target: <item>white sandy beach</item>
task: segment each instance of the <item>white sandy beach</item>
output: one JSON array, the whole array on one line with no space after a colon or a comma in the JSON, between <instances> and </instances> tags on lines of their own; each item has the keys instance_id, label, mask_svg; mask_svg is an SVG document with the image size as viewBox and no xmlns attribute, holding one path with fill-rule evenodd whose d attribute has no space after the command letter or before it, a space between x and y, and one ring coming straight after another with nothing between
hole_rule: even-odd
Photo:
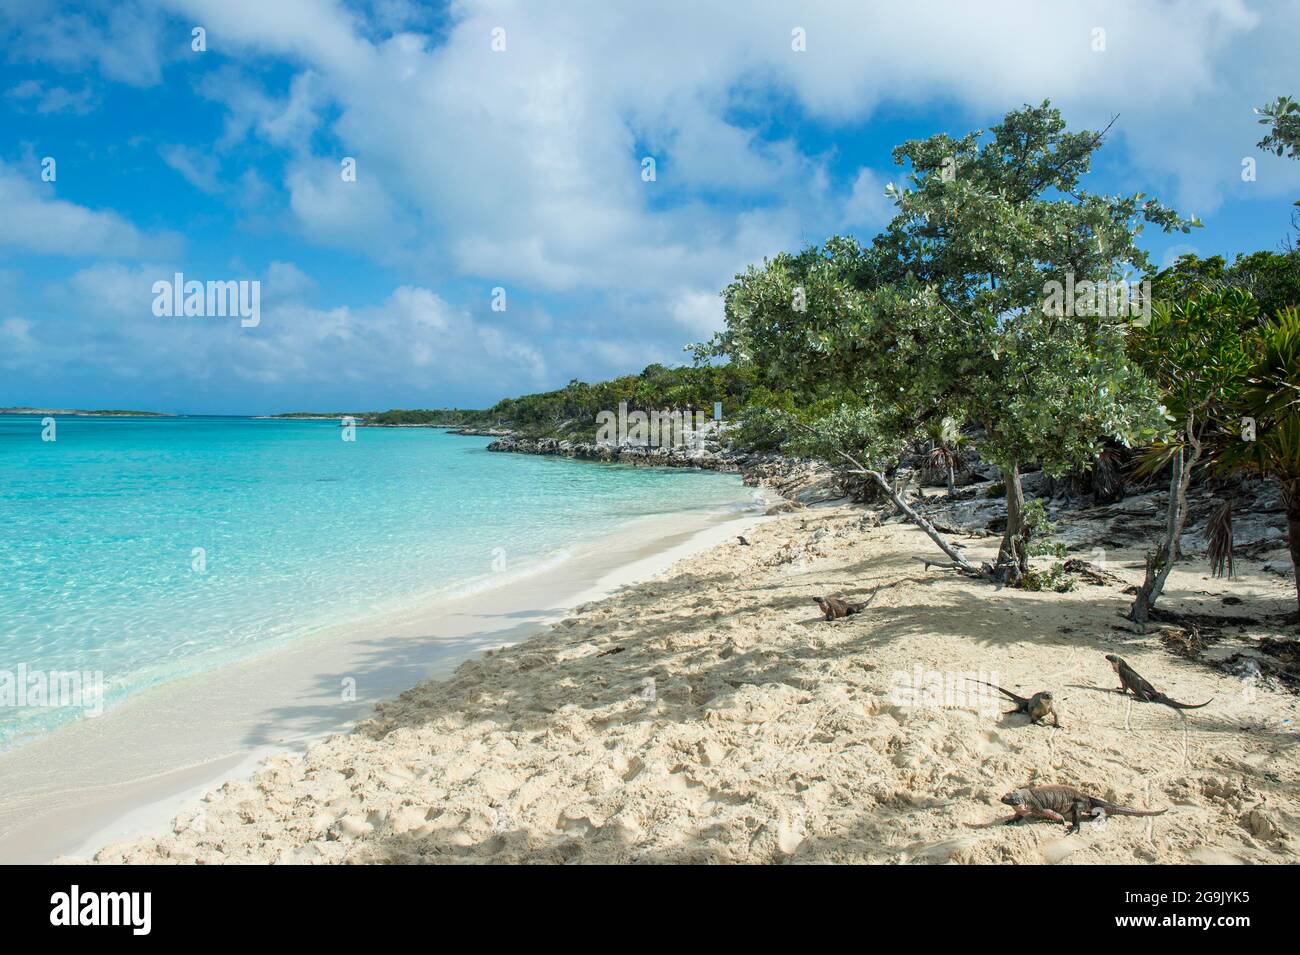
<instances>
[{"instance_id":1,"label":"white sandy beach","mask_svg":"<svg viewBox=\"0 0 1300 955\"><path fill-rule=\"evenodd\" d=\"M1003 589L917 562L936 553L917 528L890 521L878 526L860 507L824 506L775 516L746 531L751 547L729 539L572 615L530 640L462 663L448 679L429 680L380 705L374 718L297 753L273 756L252 778L230 779L149 835L106 846L93 856L100 862L465 862L1294 863L1300 829L1300 760L1297 753L1297 696L1267 683L1255 686L1172 653L1177 627L1137 634L1120 616L1130 599L1121 588L1141 578L1139 553L1112 554L1108 568L1118 579L1062 594ZM1130 807L1169 809L1157 818L1113 817L1066 838L1058 824L1000 825L1009 813L998 797L1017 786L1063 782ZM1198 563L1179 564L1166 595L1167 608L1223 614L1223 595L1240 596L1255 617L1294 609L1290 582L1245 560L1240 580L1213 580ZM989 699L933 698L909 692L919 672L980 674L1024 695L1049 687L1056 692L1063 727L1037 726L990 709ZM1167 707L1121 701L1105 653L1119 653L1160 689L1183 702L1214 701L1182 718ZM829 624L811 601L818 593L863 596L881 589L867 612ZM996 537L964 540L968 555L985 560L996 550ZM1244 626L1215 648L1223 653L1262 634Z\"/></svg>"},{"instance_id":2,"label":"white sandy beach","mask_svg":"<svg viewBox=\"0 0 1300 955\"><path fill-rule=\"evenodd\" d=\"M105 843L155 831L225 778L251 775L269 755L301 751L310 743L370 716L377 701L397 694L424 679L450 676L457 664L482 651L524 639L558 618L563 609L594 600L627 583L653 575L683 555L728 537L754 522L756 512L695 512L632 521L596 545L574 551L568 559L502 586L370 622L363 627L322 633L245 661L144 691L96 718L80 720L0 756L0 862L47 862L62 854L89 854ZM344 679L355 680L355 699L344 698Z\"/></svg>"}]
</instances>

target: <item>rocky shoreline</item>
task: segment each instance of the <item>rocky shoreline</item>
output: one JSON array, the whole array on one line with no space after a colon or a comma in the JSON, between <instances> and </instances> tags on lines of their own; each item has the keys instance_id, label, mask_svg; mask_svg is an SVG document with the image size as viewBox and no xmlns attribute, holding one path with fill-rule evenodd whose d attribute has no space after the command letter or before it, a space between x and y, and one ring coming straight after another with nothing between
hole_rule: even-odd
<instances>
[{"instance_id":1,"label":"rocky shoreline","mask_svg":"<svg viewBox=\"0 0 1300 955\"><path fill-rule=\"evenodd\" d=\"M766 487L786 500L772 511L830 502L867 503L866 519L871 523L906 520L875 488L816 459L797 459L774 453L737 451L711 439L700 448L620 446L546 438L530 439L507 434L488 445L488 451L550 455L636 466L698 468L742 474L745 485ZM1158 481L1145 488L1133 488L1118 501L1102 504L1070 497L1043 472L1028 472L1022 478L1027 499L1040 499L1054 525L1053 539L1076 553L1103 554L1117 548L1145 549L1155 545L1166 520L1167 489ZM943 482L922 465L921 455L911 454L891 476L901 496L941 532L970 539L1002 534L1007 506L997 484L1001 473L968 450L955 494L927 493L922 488L938 488ZM1293 574L1286 549L1287 527L1279 487L1268 481L1241 482L1227 494L1234 499L1234 538L1238 552L1262 559L1262 573L1288 578ZM1201 480L1189 490L1190 519L1179 544L1183 555L1204 560L1208 545L1206 523L1220 497Z\"/></svg>"},{"instance_id":2,"label":"rocky shoreline","mask_svg":"<svg viewBox=\"0 0 1300 955\"><path fill-rule=\"evenodd\" d=\"M814 459L796 459L774 453L736 451L711 440L700 447L676 447L620 446L546 438L530 439L506 434L489 444L488 451L560 456L584 460L648 467L695 468L741 474L746 485L767 487L796 504L808 504L843 499L851 496L851 491L833 469ZM455 433L470 434L486 433L459 428Z\"/></svg>"}]
</instances>

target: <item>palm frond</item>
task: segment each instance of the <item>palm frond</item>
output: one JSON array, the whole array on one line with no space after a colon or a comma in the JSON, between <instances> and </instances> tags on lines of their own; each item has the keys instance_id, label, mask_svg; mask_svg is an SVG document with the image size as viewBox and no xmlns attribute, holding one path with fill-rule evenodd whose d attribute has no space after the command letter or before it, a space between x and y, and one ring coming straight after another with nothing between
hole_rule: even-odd
<instances>
[{"instance_id":1,"label":"palm frond","mask_svg":"<svg viewBox=\"0 0 1300 955\"><path fill-rule=\"evenodd\" d=\"M1234 576L1234 549L1232 515L1232 500L1226 500L1212 512L1207 523L1208 557L1213 576L1220 577L1226 575L1230 578Z\"/></svg>"},{"instance_id":2,"label":"palm frond","mask_svg":"<svg viewBox=\"0 0 1300 955\"><path fill-rule=\"evenodd\" d=\"M1174 457L1185 445L1179 441L1153 443L1138 454L1134 472L1140 479L1147 479L1160 471L1169 464Z\"/></svg>"},{"instance_id":3,"label":"palm frond","mask_svg":"<svg viewBox=\"0 0 1300 955\"><path fill-rule=\"evenodd\" d=\"M1092 474L1094 493L1100 499L1118 499L1123 496L1124 486L1124 469L1126 462L1126 455L1117 448L1104 448L1097 457L1093 465Z\"/></svg>"}]
</instances>

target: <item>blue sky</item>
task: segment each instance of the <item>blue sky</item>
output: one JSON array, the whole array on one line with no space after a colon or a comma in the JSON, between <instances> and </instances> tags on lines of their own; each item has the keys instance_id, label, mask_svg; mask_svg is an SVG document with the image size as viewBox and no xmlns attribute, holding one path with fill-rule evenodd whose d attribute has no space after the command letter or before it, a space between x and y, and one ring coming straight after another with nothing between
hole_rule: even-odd
<instances>
[{"instance_id":1,"label":"blue sky","mask_svg":"<svg viewBox=\"0 0 1300 955\"><path fill-rule=\"evenodd\" d=\"M1016 106L1050 97L1074 127L1098 128L1120 114L1087 187L1093 191L1154 194L1206 223L1190 235L1146 237L1153 259L1277 249L1290 232L1291 203L1300 196L1300 163L1258 154L1254 106L1300 89L1300 5L1259 0L1063 3L748 3L653 4L287 0L124 0L104 4L0 0L0 406L139 407L173 412L226 413L488 405L496 398L683 361L682 344L706 338L721 325L720 288L749 262L845 231L869 240L890 218L883 186L900 177L889 151L905 139L985 127ZM261 282L261 324L251 329L228 317L155 317L152 284L179 271L188 279ZM356 158L356 182L340 177L342 158ZM641 179L643 156L657 160L655 182ZM56 180L42 181L43 158L56 160ZM505 288L506 310L492 310L492 289ZM207 50L192 50L193 28L204 28ZM1257 161L1255 180L1242 181L1242 160ZM796 27L806 35L806 50L791 49Z\"/></svg>"}]
</instances>

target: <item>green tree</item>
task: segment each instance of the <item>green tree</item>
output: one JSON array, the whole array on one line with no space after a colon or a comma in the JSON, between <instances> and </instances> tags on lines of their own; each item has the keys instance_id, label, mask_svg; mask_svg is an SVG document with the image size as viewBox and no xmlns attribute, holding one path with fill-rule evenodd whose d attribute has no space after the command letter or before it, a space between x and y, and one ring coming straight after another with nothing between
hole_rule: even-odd
<instances>
[{"instance_id":1,"label":"green tree","mask_svg":"<svg viewBox=\"0 0 1300 955\"><path fill-rule=\"evenodd\" d=\"M1218 457L1219 467L1273 479L1280 485L1288 524L1289 546L1297 583L1297 604L1300 609L1300 309L1290 306L1263 326L1253 351L1254 359L1245 377L1248 383L1240 392L1233 411L1232 427L1224 432L1225 441Z\"/></svg>"},{"instance_id":2,"label":"green tree","mask_svg":"<svg viewBox=\"0 0 1300 955\"><path fill-rule=\"evenodd\" d=\"M1257 143L1257 147L1273 153L1278 156L1288 155L1292 158L1300 158L1300 103L1286 96L1280 96L1275 101L1255 109L1255 113L1261 117L1259 123L1270 127L1269 132Z\"/></svg>"},{"instance_id":3,"label":"green tree","mask_svg":"<svg viewBox=\"0 0 1300 955\"><path fill-rule=\"evenodd\" d=\"M1117 318L1088 299L1054 310L1048 307L1049 282L1083 290L1147 267L1147 258L1135 242L1145 223L1187 231L1193 224L1148 198L1090 195L1079 186L1103 134L1067 132L1059 113L1047 103L1011 112L997 126L955 140L945 134L906 143L894 150L895 162L911 164L911 189L889 189L898 213L867 250L847 237L752 267L724 292L727 325L710 352L764 368L773 387L795 390L816 427L816 410L855 415L855 428L839 432L857 438L863 451L894 447L916 436L928 423L950 415L981 424L987 434L980 451L1006 475L1008 521L994 576L1017 582L1029 567L1021 466L1037 462L1056 475L1094 460L1106 437L1128 444L1155 436L1160 425L1151 387L1127 359L1124 338L1127 316ZM875 479L884 466L878 458L858 469Z\"/></svg>"},{"instance_id":4,"label":"green tree","mask_svg":"<svg viewBox=\"0 0 1300 955\"><path fill-rule=\"evenodd\" d=\"M1151 474L1169 465L1170 477L1165 532L1157 547L1147 555L1145 577L1128 612L1131 619L1143 626L1161 593L1178 554L1178 543L1187 520L1187 492L1195 469L1207 453L1207 444L1224 429L1246 383L1251 364L1251 351L1258 334L1259 308L1249 293L1234 288L1204 289L1180 303L1158 302L1149 325L1133 329L1129 339L1130 354L1159 389L1172 434L1167 439L1152 445L1143 455L1139 471Z\"/></svg>"},{"instance_id":5,"label":"green tree","mask_svg":"<svg viewBox=\"0 0 1300 955\"><path fill-rule=\"evenodd\" d=\"M1149 274L1153 298L1158 301L1181 302L1206 292L1229 288L1236 288L1251 293L1263 315L1272 315L1290 305L1300 305L1300 248L1283 253L1264 251L1237 255L1230 266L1219 256L1200 258L1191 254L1182 255L1171 267Z\"/></svg>"},{"instance_id":6,"label":"green tree","mask_svg":"<svg viewBox=\"0 0 1300 955\"><path fill-rule=\"evenodd\" d=\"M751 266L724 290L726 328L708 344L696 346L697 359L725 356L734 364L751 369L756 378L755 396L745 416L741 433L748 444L783 447L788 453L815 455L829 461L849 461L853 471L875 484L959 566L976 571L923 517L910 508L885 478L885 470L928 419L937 417L932 397L935 384L926 380L925 349L944 334L929 314L935 307L934 297L914 282L876 284L868 273L871 265L863 250L853 238L838 237L794 255L782 253L760 266Z\"/></svg>"},{"instance_id":7,"label":"green tree","mask_svg":"<svg viewBox=\"0 0 1300 955\"><path fill-rule=\"evenodd\" d=\"M930 443L929 461L931 466L945 474L947 483L947 492L950 497L956 493L955 472L963 464L962 447L966 440L957 421L950 416L937 420L931 420L926 427L926 433Z\"/></svg>"},{"instance_id":8,"label":"green tree","mask_svg":"<svg viewBox=\"0 0 1300 955\"><path fill-rule=\"evenodd\" d=\"M962 414L983 426L987 436L980 452L1005 472L1008 520L995 571L1001 579L1018 580L1028 569L1020 467L1036 462L1055 475L1092 462L1107 436L1126 444L1152 436L1158 427L1151 392L1127 360L1124 345L1126 316L1113 314L1110 296L1068 295L1049 303L1049 289L1110 290L1149 263L1136 241L1146 223L1184 232L1197 225L1141 194L1128 197L1091 195L1080 186L1105 133L1069 133L1058 111L1044 104L1011 112L986 135L978 130L958 140L942 135L906 143L894 150L895 161L911 165L913 189L891 191L899 213L872 246L872 273L896 281L906 277L921 284L932 297L931 326L920 336L930 370L919 379L933 388L932 405Z\"/></svg>"}]
</instances>

